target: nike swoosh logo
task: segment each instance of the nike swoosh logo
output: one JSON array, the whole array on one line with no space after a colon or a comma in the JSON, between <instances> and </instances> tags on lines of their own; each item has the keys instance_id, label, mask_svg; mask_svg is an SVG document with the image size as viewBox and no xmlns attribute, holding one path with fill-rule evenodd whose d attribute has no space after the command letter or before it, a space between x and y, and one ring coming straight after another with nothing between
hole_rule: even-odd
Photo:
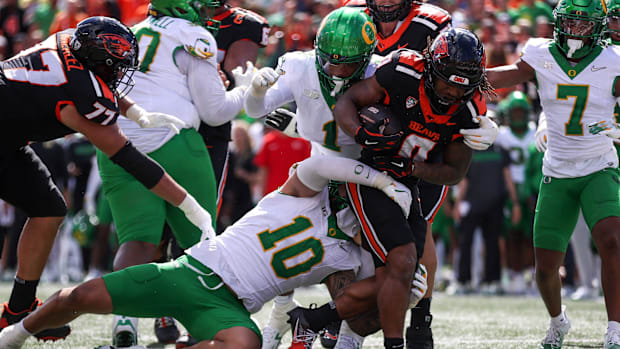
<instances>
[{"instance_id":1,"label":"nike swoosh logo","mask_svg":"<svg viewBox=\"0 0 620 349\"><path fill-rule=\"evenodd\" d=\"M401 162L392 162L393 165L398 167L403 168L404 166L405 165Z\"/></svg>"},{"instance_id":2,"label":"nike swoosh logo","mask_svg":"<svg viewBox=\"0 0 620 349\"><path fill-rule=\"evenodd\" d=\"M378 143L379 142L366 140L365 143L365 145L377 145Z\"/></svg>"},{"instance_id":3,"label":"nike swoosh logo","mask_svg":"<svg viewBox=\"0 0 620 349\"><path fill-rule=\"evenodd\" d=\"M606 67L600 67L592 66L591 69L592 72L594 72L608 68Z\"/></svg>"},{"instance_id":4,"label":"nike swoosh logo","mask_svg":"<svg viewBox=\"0 0 620 349\"><path fill-rule=\"evenodd\" d=\"M408 45L408 43L405 43L405 44L401 46L400 44L396 46L399 48L397 49L406 48Z\"/></svg>"}]
</instances>

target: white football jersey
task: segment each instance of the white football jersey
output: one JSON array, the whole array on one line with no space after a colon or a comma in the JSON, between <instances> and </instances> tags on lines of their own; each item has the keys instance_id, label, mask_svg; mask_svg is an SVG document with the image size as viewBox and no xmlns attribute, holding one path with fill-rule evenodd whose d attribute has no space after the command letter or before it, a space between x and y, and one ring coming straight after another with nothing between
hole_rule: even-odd
<instances>
[{"instance_id":1,"label":"white football jersey","mask_svg":"<svg viewBox=\"0 0 620 349\"><path fill-rule=\"evenodd\" d=\"M360 247L350 241L330 237L335 231L327 220L331 213L327 188L320 193L310 198L293 197L274 191L263 198L256 207L214 239L201 242L185 251L190 255L213 270L237 295L251 313L259 311L264 303L276 296L293 290L298 287L317 284L330 274L343 270L353 270L357 272L361 265Z\"/></svg>"},{"instance_id":2,"label":"white football jersey","mask_svg":"<svg viewBox=\"0 0 620 349\"><path fill-rule=\"evenodd\" d=\"M155 111L174 115L193 127L198 127L200 120L198 112L192 101L187 82L187 76L180 71L175 60L175 53L179 50L184 50L193 56L202 59L209 64L217 65L216 57L217 45L213 36L207 29L183 19L164 16L159 18L149 17L131 28L139 43L140 67L133 77L135 84L128 96L147 111ZM142 129L133 121L123 118L119 118L119 125L127 136L139 150L147 153L156 150L174 136L173 132L166 127L158 128Z\"/></svg>"},{"instance_id":3,"label":"white football jersey","mask_svg":"<svg viewBox=\"0 0 620 349\"><path fill-rule=\"evenodd\" d=\"M522 137L516 136L508 126L501 126L495 143L503 149L507 151L510 157L510 170L513 181L518 184L524 183L525 179L525 166L529 153L529 145L535 141L535 137L536 127L531 123L527 124L528 129Z\"/></svg>"},{"instance_id":4,"label":"white football jersey","mask_svg":"<svg viewBox=\"0 0 620 349\"><path fill-rule=\"evenodd\" d=\"M265 105L268 110L272 110L286 103L295 101L297 108L297 130L300 136L312 142L312 155L318 154L354 158L360 158L361 147L337 125L333 117L332 110L325 100L322 94L317 70L315 62L315 51L309 51L305 52L297 51L284 54L280 59L278 66L284 73L274 85L267 92L265 98ZM364 78L373 76L378 59L373 56L366 70Z\"/></svg>"},{"instance_id":5,"label":"white football jersey","mask_svg":"<svg viewBox=\"0 0 620 349\"><path fill-rule=\"evenodd\" d=\"M620 76L620 47L596 47L592 53L574 66L564 57L551 39L535 38L529 40L523 49L521 59L530 65L535 71L541 103L547 117L548 133L548 147L543 160L543 175L562 178L578 177L590 174L605 168L618 166L618 157L614 150L611 138L601 135L593 135L588 132L588 124L613 117L616 100L613 95L615 78Z\"/></svg>"}]
</instances>

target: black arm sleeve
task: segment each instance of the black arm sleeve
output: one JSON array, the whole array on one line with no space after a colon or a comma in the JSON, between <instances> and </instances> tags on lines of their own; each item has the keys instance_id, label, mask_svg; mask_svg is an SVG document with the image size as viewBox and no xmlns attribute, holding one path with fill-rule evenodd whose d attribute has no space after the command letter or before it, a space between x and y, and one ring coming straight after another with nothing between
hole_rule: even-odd
<instances>
[{"instance_id":1,"label":"black arm sleeve","mask_svg":"<svg viewBox=\"0 0 620 349\"><path fill-rule=\"evenodd\" d=\"M148 189L153 188L160 180L163 176L165 172L161 166L156 162L135 148L129 140L117 153L110 157L110 160L114 163L120 166L133 176Z\"/></svg>"}]
</instances>

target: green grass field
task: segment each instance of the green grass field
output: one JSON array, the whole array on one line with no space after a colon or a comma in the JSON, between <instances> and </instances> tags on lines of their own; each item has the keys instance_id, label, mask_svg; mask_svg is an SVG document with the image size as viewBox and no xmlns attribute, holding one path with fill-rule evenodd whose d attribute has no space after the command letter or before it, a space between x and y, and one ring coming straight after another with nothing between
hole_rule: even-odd
<instances>
[{"instance_id":1,"label":"green grass field","mask_svg":"<svg viewBox=\"0 0 620 349\"><path fill-rule=\"evenodd\" d=\"M432 311L434 315L433 326L436 348L536 348L545 333L549 321L541 301L535 297L451 296L439 293L433 300ZM567 301L568 313L572 323L572 329L565 341L565 348L601 348L606 326L606 317L602 298L595 301L573 302ZM112 321L112 316L87 315L81 317L72 323L72 333L66 340L54 344L38 342L30 338L26 343L26 348L93 348L99 345L110 344ZM320 304L328 299L326 292L321 286L296 291L296 299L305 306L313 302ZM140 320L140 344L149 347L164 348L154 343L153 319ZM382 348L383 339L380 332L367 339L364 348ZM270 302L258 313L253 316L260 326L266 322L271 307ZM60 285L48 284L40 287L38 296L45 298L58 289ZM11 284L3 283L0 287L0 299L8 300ZM290 335L286 335L280 348L288 348L286 344L290 343ZM320 343L315 343L315 348L321 348ZM171 345L166 348L175 348Z\"/></svg>"}]
</instances>

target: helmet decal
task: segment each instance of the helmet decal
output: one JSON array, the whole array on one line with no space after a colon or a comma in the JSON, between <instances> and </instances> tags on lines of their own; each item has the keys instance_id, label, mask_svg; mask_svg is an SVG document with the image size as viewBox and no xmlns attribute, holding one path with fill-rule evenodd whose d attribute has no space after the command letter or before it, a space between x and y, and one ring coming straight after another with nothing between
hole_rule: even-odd
<instances>
[{"instance_id":1,"label":"helmet decal","mask_svg":"<svg viewBox=\"0 0 620 349\"><path fill-rule=\"evenodd\" d=\"M114 57L121 59L123 59L130 55L134 53L134 48L131 43L127 40L119 35L115 34L100 34L99 37L103 40L103 45L107 52Z\"/></svg>"},{"instance_id":2,"label":"helmet decal","mask_svg":"<svg viewBox=\"0 0 620 349\"><path fill-rule=\"evenodd\" d=\"M368 21L363 25L362 30L362 37L366 43L366 44L371 45L375 42L376 38L376 29L374 25L369 21Z\"/></svg>"}]
</instances>

